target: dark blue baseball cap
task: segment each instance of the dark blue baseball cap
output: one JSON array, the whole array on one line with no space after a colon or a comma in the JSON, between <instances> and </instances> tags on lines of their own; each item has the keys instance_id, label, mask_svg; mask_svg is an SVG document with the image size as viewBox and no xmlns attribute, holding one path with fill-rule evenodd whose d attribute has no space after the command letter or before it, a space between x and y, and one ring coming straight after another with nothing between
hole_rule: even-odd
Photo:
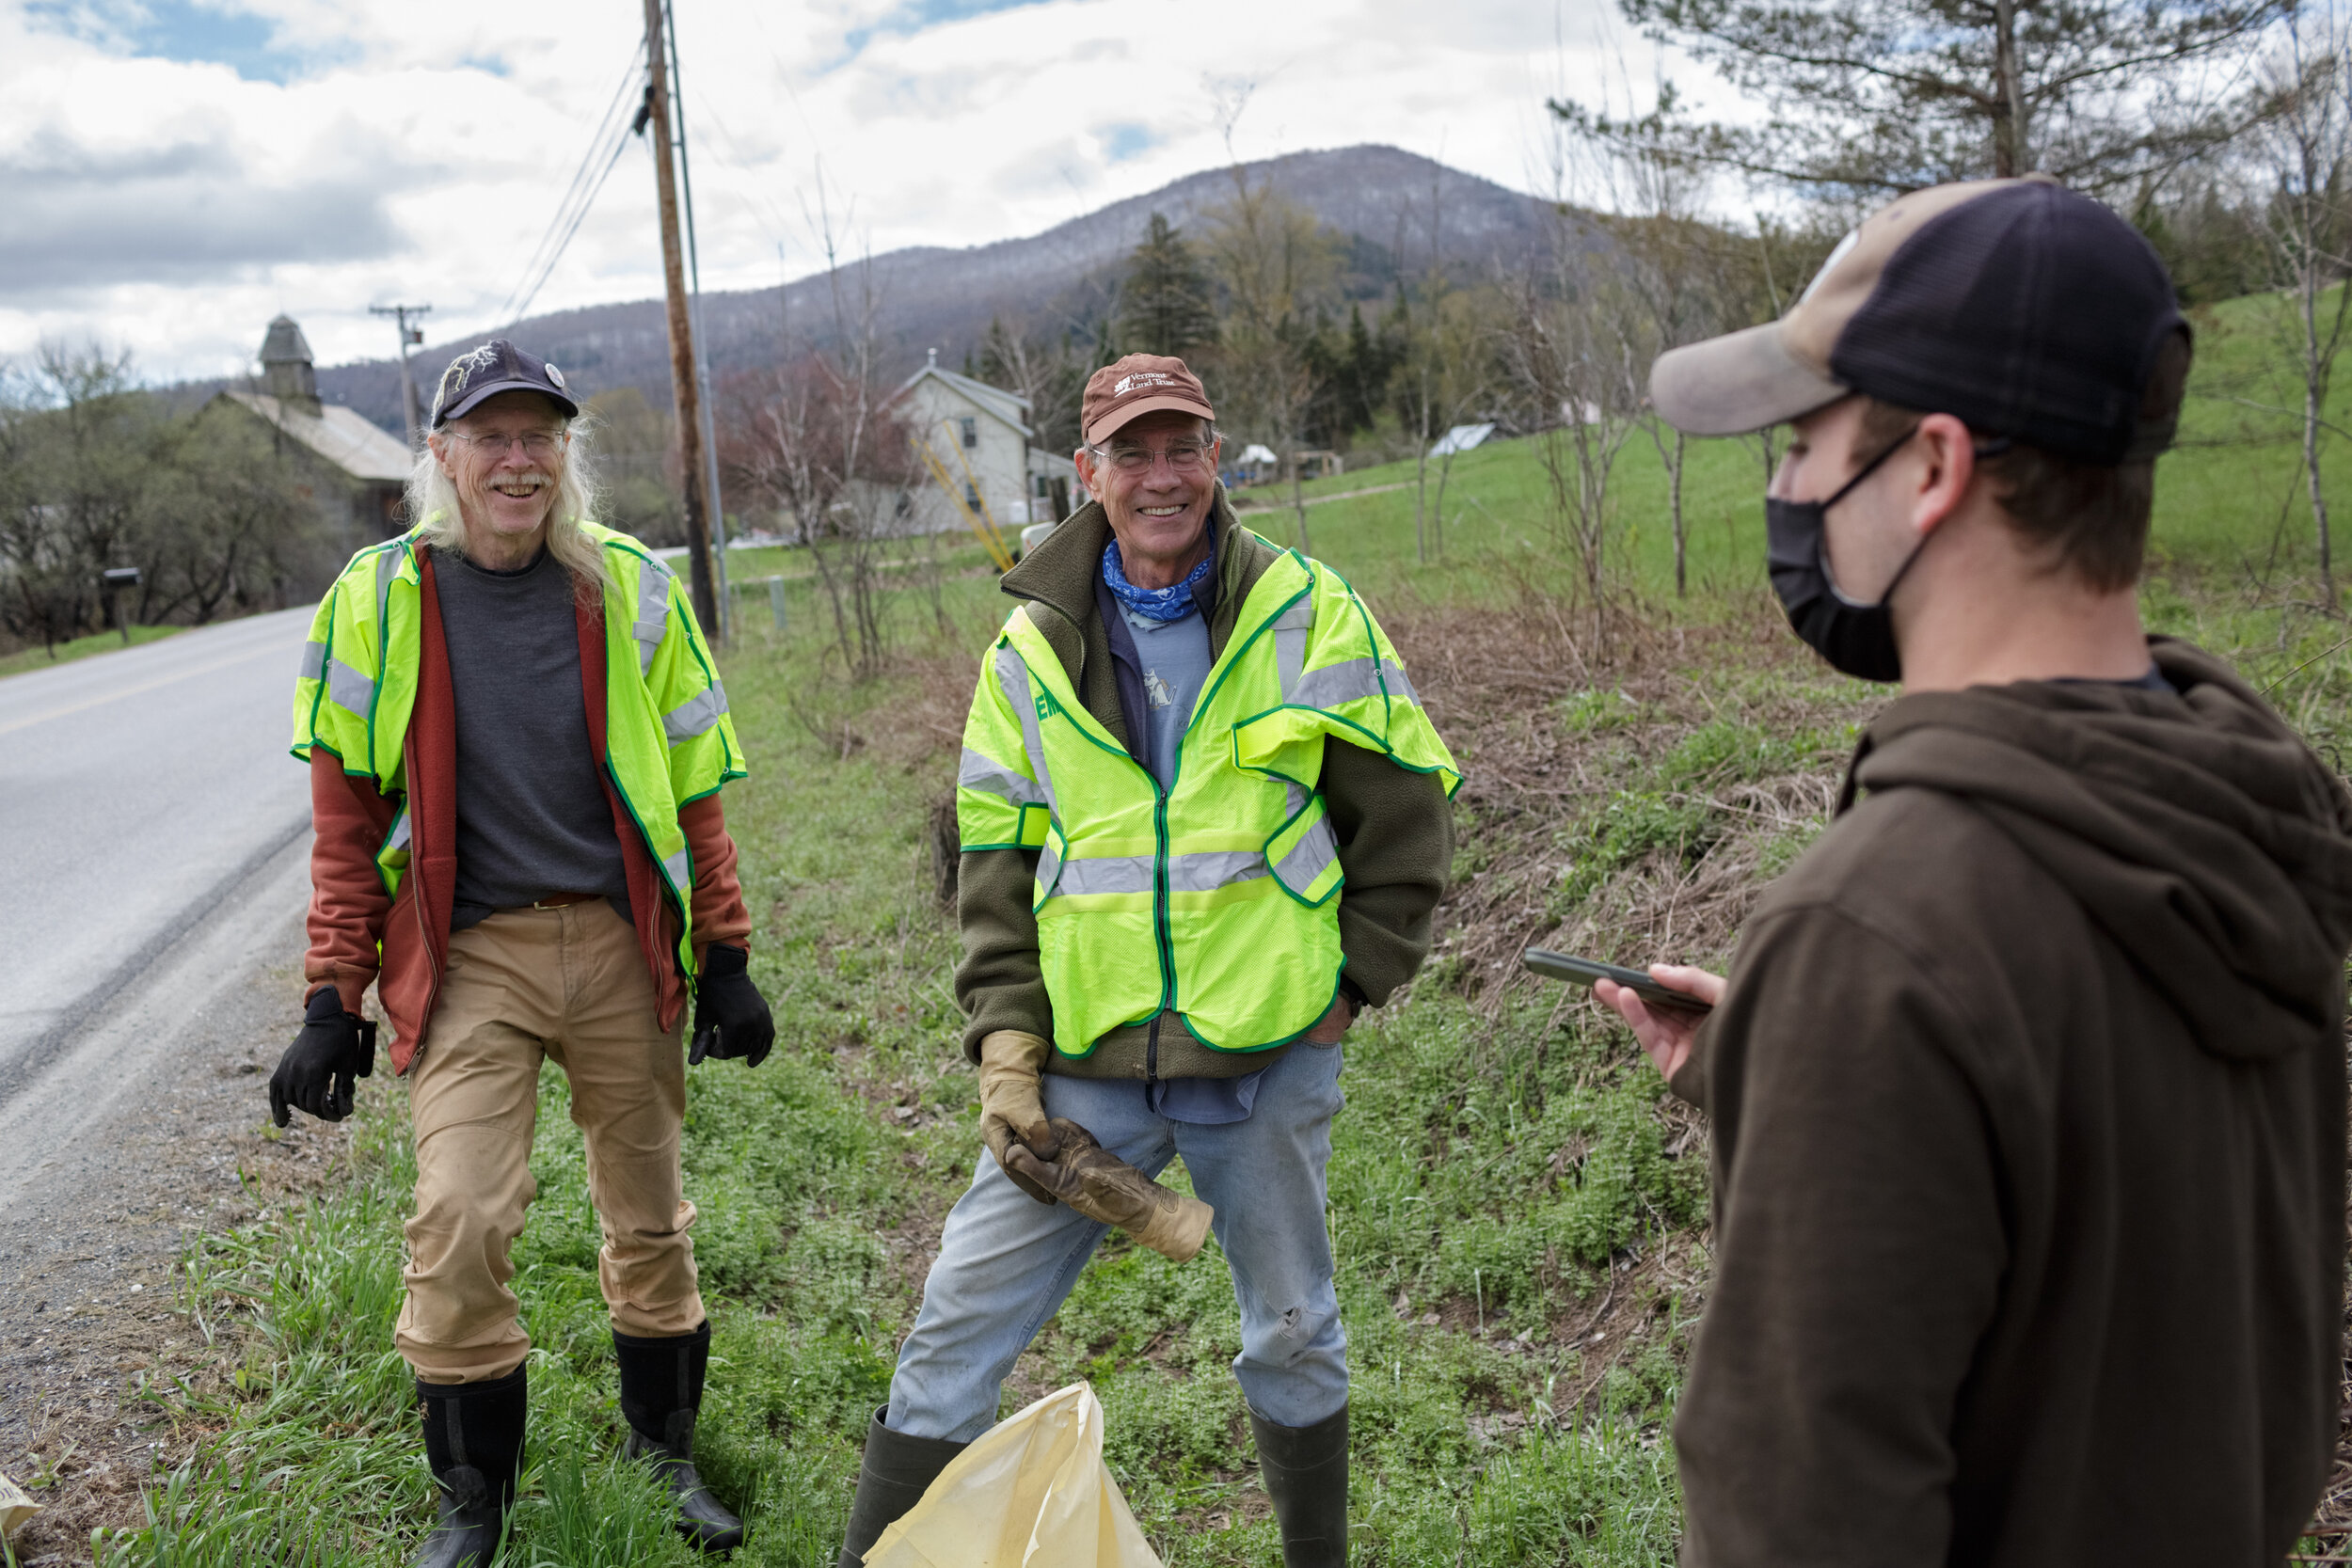
<instances>
[{"instance_id":1,"label":"dark blue baseball cap","mask_svg":"<svg viewBox=\"0 0 2352 1568\"><path fill-rule=\"evenodd\" d=\"M450 420L462 417L485 400L501 392L520 390L540 393L555 404L566 419L578 418L580 406L567 391L564 377L557 367L521 350L505 339L494 339L454 358L443 372L436 390L431 427L439 429Z\"/></svg>"}]
</instances>

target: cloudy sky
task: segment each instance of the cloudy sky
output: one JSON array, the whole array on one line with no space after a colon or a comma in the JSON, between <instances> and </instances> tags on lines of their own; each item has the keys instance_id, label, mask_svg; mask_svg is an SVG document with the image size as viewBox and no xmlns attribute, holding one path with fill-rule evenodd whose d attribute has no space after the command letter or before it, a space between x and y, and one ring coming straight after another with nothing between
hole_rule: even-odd
<instances>
[{"instance_id":1,"label":"cloudy sky","mask_svg":"<svg viewBox=\"0 0 2352 1568\"><path fill-rule=\"evenodd\" d=\"M278 310L298 318L324 363L388 353L394 334L368 304L429 300L431 341L509 320L532 258L600 127L637 92L643 8L629 0L0 0L0 358L84 339L132 351L141 375L159 380L243 371ZM853 246L977 244L1031 232L1223 160L1219 104L1241 103L1232 146L1245 159L1370 141L1392 143L1525 190L1540 183L1546 93L1645 95L1659 64L1604 0L675 0L705 288L760 286L813 270L819 190ZM643 142L625 137L598 197L529 307L536 311L659 293L652 165Z\"/></svg>"}]
</instances>

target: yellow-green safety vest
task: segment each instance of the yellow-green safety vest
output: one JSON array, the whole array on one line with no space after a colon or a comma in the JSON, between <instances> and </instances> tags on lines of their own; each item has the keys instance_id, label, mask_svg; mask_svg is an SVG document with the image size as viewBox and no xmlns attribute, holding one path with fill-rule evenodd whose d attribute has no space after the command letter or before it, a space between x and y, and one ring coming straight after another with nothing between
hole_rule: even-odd
<instances>
[{"instance_id":1,"label":"yellow-green safety vest","mask_svg":"<svg viewBox=\"0 0 2352 1568\"><path fill-rule=\"evenodd\" d=\"M579 525L603 550L611 580L603 601L607 662L607 744L603 768L649 850L678 916L681 974L695 974L691 924L692 863L678 818L679 808L747 774L723 686L683 586L667 565L636 539L595 523ZM307 763L314 747L328 749L350 775L371 777L379 792L403 801L375 860L388 893L396 894L411 855L403 747L417 698L421 643L419 530L356 553L319 605L305 645L294 698L293 754Z\"/></svg>"},{"instance_id":2,"label":"yellow-green safety vest","mask_svg":"<svg viewBox=\"0 0 2352 1568\"><path fill-rule=\"evenodd\" d=\"M1052 1004L1055 1050L1081 1058L1109 1031L1174 1009L1192 1035L1212 1049L1244 1053L1284 1044L1310 1030L1335 1000L1343 961L1336 907L1344 877L1319 784L1327 736L1383 753L1410 771L1439 774L1450 796L1461 779L1388 640L1348 584L1326 565L1291 551L1267 569L1246 599L1225 651L1211 669L1177 752L1174 780L1167 789L1086 709L1025 605L1012 612L983 661L966 728L957 799L962 849L1038 848L1033 895L1043 979Z\"/></svg>"}]
</instances>

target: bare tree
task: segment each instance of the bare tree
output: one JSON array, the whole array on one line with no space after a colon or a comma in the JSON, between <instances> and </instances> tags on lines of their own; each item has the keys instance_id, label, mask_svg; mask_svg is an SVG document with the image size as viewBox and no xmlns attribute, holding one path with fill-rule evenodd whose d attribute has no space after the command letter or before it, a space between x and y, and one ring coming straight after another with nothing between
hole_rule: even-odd
<instances>
[{"instance_id":1,"label":"bare tree","mask_svg":"<svg viewBox=\"0 0 2352 1568\"><path fill-rule=\"evenodd\" d=\"M912 455L910 438L878 382L880 301L868 258L845 266L820 181L816 226L827 262L830 335L822 346L797 341L787 325L772 384L743 423L749 432L739 467L781 510L791 513L831 609L837 650L851 675L862 679L879 672L888 652L882 570L886 541L903 534L911 523Z\"/></svg>"},{"instance_id":2,"label":"bare tree","mask_svg":"<svg viewBox=\"0 0 2352 1568\"><path fill-rule=\"evenodd\" d=\"M2282 344L2296 368L2302 395L2299 415L2301 454L2325 602L2333 609L2330 524L2321 468L2321 447L2330 428L2325 410L2333 367L2352 320L2352 289L2343 285L2352 259L2352 33L2333 7L2290 14L2279 51L2265 70L2277 107L2252 143L2252 154L2269 188L2260 211L2280 310Z\"/></svg>"},{"instance_id":3,"label":"bare tree","mask_svg":"<svg viewBox=\"0 0 2352 1568\"><path fill-rule=\"evenodd\" d=\"M1306 209L1274 190L1264 178L1252 182L1233 148L1233 133L1251 88L1244 84L1229 89L1218 107L1233 195L1209 211L1203 250L1228 307L1221 341L1214 356L1223 403L1282 455L1290 473L1300 550L1311 553L1300 462L1316 384L1306 351L1312 335L1311 311L1337 281L1337 243Z\"/></svg>"},{"instance_id":4,"label":"bare tree","mask_svg":"<svg viewBox=\"0 0 2352 1568\"><path fill-rule=\"evenodd\" d=\"M127 355L52 344L41 350L29 375L0 366L0 626L16 638L50 645L103 626L107 618L98 576L105 567L136 566L143 576L137 600L120 609L143 624L196 623L283 603L293 589L321 586L332 574L334 551L318 505L288 459L285 437L235 411L217 413L214 404L182 417L135 382Z\"/></svg>"},{"instance_id":5,"label":"bare tree","mask_svg":"<svg viewBox=\"0 0 2352 1568\"><path fill-rule=\"evenodd\" d=\"M1398 399L1401 420L1416 436L1415 526L1417 559L1422 564L1444 556L1444 499L1457 448L1440 439L1455 428L1470 422L1497 401L1497 346L1507 331L1503 303L1492 288L1454 289L1433 272L1419 299L1406 312L1406 342ZM1433 453L1436 483L1432 494Z\"/></svg>"}]
</instances>

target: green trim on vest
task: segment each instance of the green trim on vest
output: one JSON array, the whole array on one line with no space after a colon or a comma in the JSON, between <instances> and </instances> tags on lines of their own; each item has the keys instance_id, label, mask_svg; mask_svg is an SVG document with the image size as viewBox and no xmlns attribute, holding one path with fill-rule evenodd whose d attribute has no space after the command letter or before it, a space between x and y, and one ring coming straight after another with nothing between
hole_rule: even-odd
<instances>
[{"instance_id":1,"label":"green trim on vest","mask_svg":"<svg viewBox=\"0 0 2352 1568\"><path fill-rule=\"evenodd\" d=\"M1459 776L1387 640L1343 578L1296 552L1288 552L1258 579L1188 721L1165 788L1086 707L1026 606L1013 611L983 661L967 726L958 788L959 831L963 848L1037 847L1034 891L1041 969L1054 1009L1054 1049L1066 1059L1084 1059L1105 1035L1173 1009L1202 1046L1233 1054L1274 1049L1307 1034L1333 1004L1343 961L1336 911L1345 878L1319 783L1324 737L1334 735L1458 787Z\"/></svg>"}]
</instances>

